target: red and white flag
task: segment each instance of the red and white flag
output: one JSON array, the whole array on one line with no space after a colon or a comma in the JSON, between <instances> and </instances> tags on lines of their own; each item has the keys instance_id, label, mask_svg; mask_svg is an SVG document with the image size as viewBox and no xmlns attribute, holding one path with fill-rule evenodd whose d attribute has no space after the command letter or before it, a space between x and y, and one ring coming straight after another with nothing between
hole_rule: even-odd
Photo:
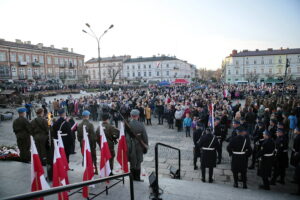
<instances>
[{"instance_id":1,"label":"red and white flag","mask_svg":"<svg viewBox=\"0 0 300 200\"><path fill-rule=\"evenodd\" d=\"M77 121L71 128L71 131L76 131L78 126L78 125Z\"/></svg>"},{"instance_id":2,"label":"red and white flag","mask_svg":"<svg viewBox=\"0 0 300 200\"><path fill-rule=\"evenodd\" d=\"M212 130L214 131L214 105L215 104L211 103L209 105L209 124L210 122L209 126L210 125Z\"/></svg>"},{"instance_id":3,"label":"red and white flag","mask_svg":"<svg viewBox=\"0 0 300 200\"><path fill-rule=\"evenodd\" d=\"M67 181L68 177L67 172L65 169L65 165L62 157L60 153L60 149L57 143L59 141L54 139L54 149L53 168L53 187L57 187L66 185L68 184ZM58 199L61 200L69 200L67 191L63 191L65 192L58 193Z\"/></svg>"},{"instance_id":4,"label":"red and white flag","mask_svg":"<svg viewBox=\"0 0 300 200\"><path fill-rule=\"evenodd\" d=\"M121 168L126 174L128 171L128 164L127 149L128 151L127 146L124 130L124 126L123 122L121 122L120 129L120 133L118 147L117 160L121 166Z\"/></svg>"},{"instance_id":5,"label":"red and white flag","mask_svg":"<svg viewBox=\"0 0 300 200\"><path fill-rule=\"evenodd\" d=\"M66 171L68 171L70 169L69 166L65 152L63 141L61 135L61 131L58 131L58 145L60 154L62 158L65 170ZM68 180L67 183L68 184L69 184Z\"/></svg>"},{"instance_id":6,"label":"red and white flag","mask_svg":"<svg viewBox=\"0 0 300 200\"><path fill-rule=\"evenodd\" d=\"M48 189L50 188L47 182L46 181L44 174L44 170L41 164L41 162L36 148L34 140L32 136L30 136L31 142L31 192ZM36 199L40 200L42 200L45 198L41 197Z\"/></svg>"},{"instance_id":7,"label":"red and white flag","mask_svg":"<svg viewBox=\"0 0 300 200\"><path fill-rule=\"evenodd\" d=\"M100 125L100 139L101 149L100 166L100 178L107 177L110 175L111 171L109 160L111 159L111 155L109 147L107 141L102 124L101 122Z\"/></svg>"},{"instance_id":8,"label":"red and white flag","mask_svg":"<svg viewBox=\"0 0 300 200\"><path fill-rule=\"evenodd\" d=\"M92 158L90 146L88 136L88 134L86 130L86 126L84 124L83 129L83 136L82 145L82 149L84 160L84 168L83 181L87 181L93 179L94 175L93 167L93 163ZM83 190L82 194L84 198L88 198L88 188L86 185L84 188L83 186Z\"/></svg>"}]
</instances>

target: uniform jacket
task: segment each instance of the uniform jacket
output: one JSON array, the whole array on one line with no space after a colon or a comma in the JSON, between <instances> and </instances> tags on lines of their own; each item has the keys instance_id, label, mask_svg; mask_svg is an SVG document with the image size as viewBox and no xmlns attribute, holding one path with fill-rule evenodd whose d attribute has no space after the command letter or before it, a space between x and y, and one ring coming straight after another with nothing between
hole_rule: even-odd
<instances>
[{"instance_id":1,"label":"uniform jacket","mask_svg":"<svg viewBox=\"0 0 300 200\"><path fill-rule=\"evenodd\" d=\"M24 117L18 117L18 118L14 120L13 125L13 130L15 133L17 137L30 137L28 136L32 134L32 128L30 122Z\"/></svg>"},{"instance_id":2,"label":"uniform jacket","mask_svg":"<svg viewBox=\"0 0 300 200\"><path fill-rule=\"evenodd\" d=\"M201 160L201 167L209 168L210 167L216 167L216 159L217 153L215 153L219 150L220 146L220 145L217 138L213 135L209 133L210 134L205 134L201 136L199 143L199 148L201 148L202 149ZM204 147L205 148L209 148L207 147L214 149L215 150L203 150ZM209 146L210 144L210 147Z\"/></svg>"},{"instance_id":3,"label":"uniform jacket","mask_svg":"<svg viewBox=\"0 0 300 200\"><path fill-rule=\"evenodd\" d=\"M119 130L110 124L106 122L103 122L102 124L107 141L112 157L114 157L115 156L114 145L116 141L119 137ZM98 144L100 144L100 130L98 126L96 133L97 141Z\"/></svg>"},{"instance_id":4,"label":"uniform jacket","mask_svg":"<svg viewBox=\"0 0 300 200\"><path fill-rule=\"evenodd\" d=\"M83 135L83 128L84 124L86 126L86 130L88 134L89 141L91 148L96 148L96 136L93 124L88 121L90 120L84 119L83 120L78 126L77 129L77 138L80 144L81 145L82 145Z\"/></svg>"}]
</instances>

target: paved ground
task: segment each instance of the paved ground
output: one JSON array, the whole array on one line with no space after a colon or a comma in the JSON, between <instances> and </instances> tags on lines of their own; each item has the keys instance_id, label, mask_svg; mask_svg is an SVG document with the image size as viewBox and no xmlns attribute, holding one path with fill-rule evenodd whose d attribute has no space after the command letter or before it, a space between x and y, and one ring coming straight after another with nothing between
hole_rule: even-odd
<instances>
[{"instance_id":1,"label":"paved ground","mask_svg":"<svg viewBox=\"0 0 300 200\"><path fill-rule=\"evenodd\" d=\"M157 125L157 119L153 119L153 126L147 126L147 130L150 143L150 149L144 159L142 172L146 183L135 183L135 187L136 199L141 200L149 198L148 180L147 176L154 170L154 146L158 141L181 149L182 162L182 180L171 180L169 177L169 170L170 166L177 166L178 160L178 156L176 151L170 150L163 147L159 147L159 165L160 187L165 190L163 197L165 199L198 199L203 196L203 199L214 199L218 198L231 199L238 199L242 194L244 199L295 199L288 193L296 191L296 185L290 183L292 177L293 169L289 168L285 186L279 184L271 187L271 191L261 191L256 188L261 182L260 178L256 176L256 170L248 170L248 190L236 189L232 187L233 182L232 175L230 168L230 162L228 154L225 150L227 143L224 143L223 157L224 157L222 164L218 165L214 172L215 184L202 183L201 180L200 170L194 170L192 162L193 158L192 150L193 146L191 138L186 138L184 133L173 130L167 129L166 125ZM30 173L30 165L17 162L6 162L2 161L0 164L0 198L3 197L27 192L29 191ZM82 156L78 153L70 157L70 167L75 170L68 173L72 183L78 182L82 180L82 174L83 170L81 164ZM11 145L16 143L15 137L11 127L12 121L6 121L0 123L0 144ZM110 190L109 195L105 197L105 193L100 197L104 199L129 199L129 184L126 182L124 186L121 184ZM106 185L101 184L91 191L95 192L98 191ZM70 199L81 199L80 194L76 194ZM79 152L79 145L77 142L77 152ZM52 196L46 199L53 199Z\"/></svg>"}]
</instances>

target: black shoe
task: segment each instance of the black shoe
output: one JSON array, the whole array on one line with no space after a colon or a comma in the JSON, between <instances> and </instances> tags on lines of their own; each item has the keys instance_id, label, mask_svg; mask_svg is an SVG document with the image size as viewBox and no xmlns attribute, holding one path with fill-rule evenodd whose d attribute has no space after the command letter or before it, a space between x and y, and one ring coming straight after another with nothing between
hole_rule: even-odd
<instances>
[{"instance_id":1,"label":"black shoe","mask_svg":"<svg viewBox=\"0 0 300 200\"><path fill-rule=\"evenodd\" d=\"M279 180L281 181L276 181L279 183L283 185L285 185L285 181L283 180Z\"/></svg>"},{"instance_id":2,"label":"black shoe","mask_svg":"<svg viewBox=\"0 0 300 200\"><path fill-rule=\"evenodd\" d=\"M233 187L238 188L238 183L234 183Z\"/></svg>"},{"instance_id":3,"label":"black shoe","mask_svg":"<svg viewBox=\"0 0 300 200\"><path fill-rule=\"evenodd\" d=\"M276 185L276 181L277 180L273 179L270 181L270 185Z\"/></svg>"},{"instance_id":4,"label":"black shoe","mask_svg":"<svg viewBox=\"0 0 300 200\"><path fill-rule=\"evenodd\" d=\"M245 183L243 183L243 189L247 189L247 184Z\"/></svg>"},{"instance_id":5,"label":"black shoe","mask_svg":"<svg viewBox=\"0 0 300 200\"><path fill-rule=\"evenodd\" d=\"M209 183L213 183L213 179L209 179Z\"/></svg>"},{"instance_id":6,"label":"black shoe","mask_svg":"<svg viewBox=\"0 0 300 200\"><path fill-rule=\"evenodd\" d=\"M194 170L198 170L198 167L196 166L194 166Z\"/></svg>"},{"instance_id":7,"label":"black shoe","mask_svg":"<svg viewBox=\"0 0 300 200\"><path fill-rule=\"evenodd\" d=\"M217 163L217 164L221 164L221 160L220 159Z\"/></svg>"},{"instance_id":8,"label":"black shoe","mask_svg":"<svg viewBox=\"0 0 300 200\"><path fill-rule=\"evenodd\" d=\"M205 178L200 179L203 180L201 181L205 183L206 182Z\"/></svg>"}]
</instances>

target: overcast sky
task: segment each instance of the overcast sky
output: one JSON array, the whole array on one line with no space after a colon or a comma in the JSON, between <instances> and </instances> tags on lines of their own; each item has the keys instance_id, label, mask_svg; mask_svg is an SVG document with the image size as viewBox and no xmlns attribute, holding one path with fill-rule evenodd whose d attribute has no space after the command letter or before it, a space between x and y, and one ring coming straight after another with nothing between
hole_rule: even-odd
<instances>
[{"instance_id":1,"label":"overcast sky","mask_svg":"<svg viewBox=\"0 0 300 200\"><path fill-rule=\"evenodd\" d=\"M171 55L194 64L199 68L216 69L220 67L223 59L234 49L240 50L247 49L252 50L259 49L287 47L292 48L300 48L300 0L223 0L130 0L85 0L81 1L71 0L0 0L0 38L11 41L18 39L25 41L30 40L33 44L42 43L46 46L54 45L58 48L66 47L73 48L75 52L85 55L85 61L97 55L97 44L95 40L82 32L82 29L88 29L84 25L87 21L98 35L99 35L113 23L114 27L101 40L101 56L124 55L130 55L134 57L141 56L145 57L160 54Z\"/></svg>"}]
</instances>

